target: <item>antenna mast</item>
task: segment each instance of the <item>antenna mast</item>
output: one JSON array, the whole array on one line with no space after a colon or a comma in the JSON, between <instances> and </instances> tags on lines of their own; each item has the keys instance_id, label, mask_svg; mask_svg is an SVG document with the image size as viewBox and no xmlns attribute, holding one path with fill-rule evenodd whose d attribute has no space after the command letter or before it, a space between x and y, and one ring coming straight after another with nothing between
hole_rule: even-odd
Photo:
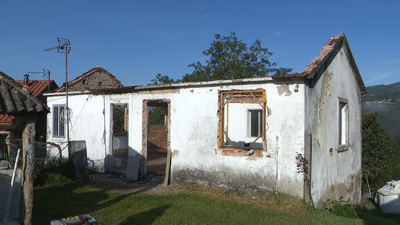
<instances>
[{"instance_id":1,"label":"antenna mast","mask_svg":"<svg viewBox=\"0 0 400 225\"><path fill-rule=\"evenodd\" d=\"M69 54L71 47L70 48L71 43L70 43L69 39L66 39L57 37L57 38L59 45L56 46L48 49L43 50L45 51L49 51L52 50L57 49L57 52L66 54L65 55L65 59L66 73L66 97L66 109L67 133L67 146L69 153L69 118L68 96L68 72L67 55Z\"/></svg>"},{"instance_id":2,"label":"antenna mast","mask_svg":"<svg viewBox=\"0 0 400 225\"><path fill-rule=\"evenodd\" d=\"M46 77L47 75L48 79L48 89L49 93L51 91L50 88L50 71L46 69L43 69L43 72L27 72L30 74L43 74L43 77Z\"/></svg>"}]
</instances>

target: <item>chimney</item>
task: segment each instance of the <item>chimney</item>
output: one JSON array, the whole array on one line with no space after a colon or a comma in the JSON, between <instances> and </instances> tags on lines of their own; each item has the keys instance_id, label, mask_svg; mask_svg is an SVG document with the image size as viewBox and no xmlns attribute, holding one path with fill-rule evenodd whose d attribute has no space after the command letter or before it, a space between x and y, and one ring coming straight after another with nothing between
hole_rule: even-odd
<instances>
[{"instance_id":1,"label":"chimney","mask_svg":"<svg viewBox=\"0 0 400 225\"><path fill-rule=\"evenodd\" d=\"M24 77L24 85L28 85L29 80L29 76L31 75L25 74Z\"/></svg>"}]
</instances>

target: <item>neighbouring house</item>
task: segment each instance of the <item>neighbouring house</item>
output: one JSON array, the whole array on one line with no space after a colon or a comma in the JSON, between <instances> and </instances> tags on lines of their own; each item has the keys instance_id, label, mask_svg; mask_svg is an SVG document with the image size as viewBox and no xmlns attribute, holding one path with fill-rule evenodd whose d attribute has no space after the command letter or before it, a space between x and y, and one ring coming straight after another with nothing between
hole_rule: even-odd
<instances>
[{"instance_id":1,"label":"neighbouring house","mask_svg":"<svg viewBox=\"0 0 400 225\"><path fill-rule=\"evenodd\" d=\"M46 104L47 100L43 93L49 92L54 90L59 87L54 80L30 80L28 75L23 75L25 76L24 80L15 80L15 82L22 86L21 88L25 87L30 93L36 97L41 101ZM21 139L25 124L25 117L17 117L6 114L0 114L0 130L1 134L6 134L8 139ZM36 132L35 141L46 141L46 121L47 117L45 113L37 116L36 123Z\"/></svg>"},{"instance_id":2,"label":"neighbouring house","mask_svg":"<svg viewBox=\"0 0 400 225\"><path fill-rule=\"evenodd\" d=\"M33 167L35 158L35 154L33 145L35 141L35 123L38 115L49 113L49 108L41 101L32 94L31 90L27 89L25 86L18 83L4 73L0 72L0 114L3 115L5 114L16 117L25 117L25 122L22 133L22 164L22 180L20 175L17 176L12 199L9 214L10 218L17 218L19 214L19 222L27 224L32 215L33 201ZM4 186L5 182L3 181L9 179L3 174L9 174L1 170L0 182L2 186L0 189L0 215L5 215L4 221L7 221L7 201L3 201L3 199L7 199L6 196L8 197L9 189ZM15 188L15 187L22 187L22 189Z\"/></svg>"},{"instance_id":3,"label":"neighbouring house","mask_svg":"<svg viewBox=\"0 0 400 225\"><path fill-rule=\"evenodd\" d=\"M69 107L72 112L70 123L70 140L86 140L87 156L103 171L118 169L121 165L121 153L118 149L126 149L126 157L140 156L140 175L150 172L150 161L165 149L171 152L170 176L171 183L197 183L205 186L226 188L246 192L257 192L277 189L292 196L308 200L307 187L304 183L302 174L297 172L296 155L301 154L309 159L309 169L311 177L311 193L318 207L322 207L327 198L336 199L342 196L351 203L359 203L361 196L361 155L362 151L361 110L361 95L367 91L357 67L345 35L332 36L319 53L303 71L287 75L260 77L244 79L155 85L88 89L87 91L70 91L69 96ZM46 94L52 113L48 114L47 142L65 142L65 127L60 123L61 111L65 105L65 93L56 93ZM163 122L154 125L150 122L150 112L155 109L161 109L165 114ZM123 140L114 132L118 129L125 135ZM128 160L126 173L131 172L131 167ZM116 123L123 124L121 129L114 127ZM164 159L164 166L166 157L156 157L158 161ZM116 114L123 116L117 121Z\"/></svg>"},{"instance_id":4,"label":"neighbouring house","mask_svg":"<svg viewBox=\"0 0 400 225\"><path fill-rule=\"evenodd\" d=\"M74 92L77 91L83 91L92 89L115 88L119 87L123 87L120 81L113 75L107 71L103 68L97 66L73 80L68 83L68 91ZM65 82L62 86L54 92L65 92Z\"/></svg>"}]
</instances>

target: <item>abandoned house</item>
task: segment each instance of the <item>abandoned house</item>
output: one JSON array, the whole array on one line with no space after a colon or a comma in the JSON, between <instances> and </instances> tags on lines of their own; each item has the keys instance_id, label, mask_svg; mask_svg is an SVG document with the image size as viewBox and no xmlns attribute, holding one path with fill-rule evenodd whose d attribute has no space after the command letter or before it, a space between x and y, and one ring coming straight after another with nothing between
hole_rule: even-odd
<instances>
[{"instance_id":1,"label":"abandoned house","mask_svg":"<svg viewBox=\"0 0 400 225\"><path fill-rule=\"evenodd\" d=\"M342 196L351 203L359 203L361 192L361 160L362 144L361 121L361 96L366 90L345 36L341 34L332 37L303 71L288 75L260 77L232 80L123 87L97 88L74 91L72 85L69 94L70 123L69 137L71 141L85 141L89 160L102 171L120 169L123 162L120 152L126 151L124 169L128 175L134 167L140 168L140 176L150 172L149 161L157 154L165 154L160 158L166 160L166 151L171 153L170 176L171 183L197 183L205 186L226 188L246 192L256 192L276 189L295 197L308 199L307 190L303 180L303 174L297 172L296 157L298 153L308 158L311 178L311 192L316 205L320 208L328 198L336 199ZM66 128L62 112L66 104L65 92L48 93L48 105L52 112L47 116L47 142L66 143ZM151 114L157 110L161 111L164 116L153 125L150 121ZM139 162L129 159L133 157L140 158Z\"/></svg>"}]
</instances>

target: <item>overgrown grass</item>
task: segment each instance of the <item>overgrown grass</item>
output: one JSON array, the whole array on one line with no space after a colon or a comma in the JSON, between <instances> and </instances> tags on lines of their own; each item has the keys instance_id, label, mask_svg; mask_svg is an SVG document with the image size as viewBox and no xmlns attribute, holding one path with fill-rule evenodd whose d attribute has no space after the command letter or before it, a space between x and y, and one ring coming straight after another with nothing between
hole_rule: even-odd
<instances>
[{"instance_id":1,"label":"overgrown grass","mask_svg":"<svg viewBox=\"0 0 400 225\"><path fill-rule=\"evenodd\" d=\"M122 195L96 187L71 182L60 186L36 187L34 193L33 224L49 224L51 219L59 218L83 214L88 214L92 216L101 224L220 224L349 224L363 224L362 219L350 219L336 216L330 213L320 210L314 210L302 201L296 200L279 193L273 192L255 196L243 196L236 193L199 187L179 187L174 194L154 195L142 193Z\"/></svg>"}]
</instances>

